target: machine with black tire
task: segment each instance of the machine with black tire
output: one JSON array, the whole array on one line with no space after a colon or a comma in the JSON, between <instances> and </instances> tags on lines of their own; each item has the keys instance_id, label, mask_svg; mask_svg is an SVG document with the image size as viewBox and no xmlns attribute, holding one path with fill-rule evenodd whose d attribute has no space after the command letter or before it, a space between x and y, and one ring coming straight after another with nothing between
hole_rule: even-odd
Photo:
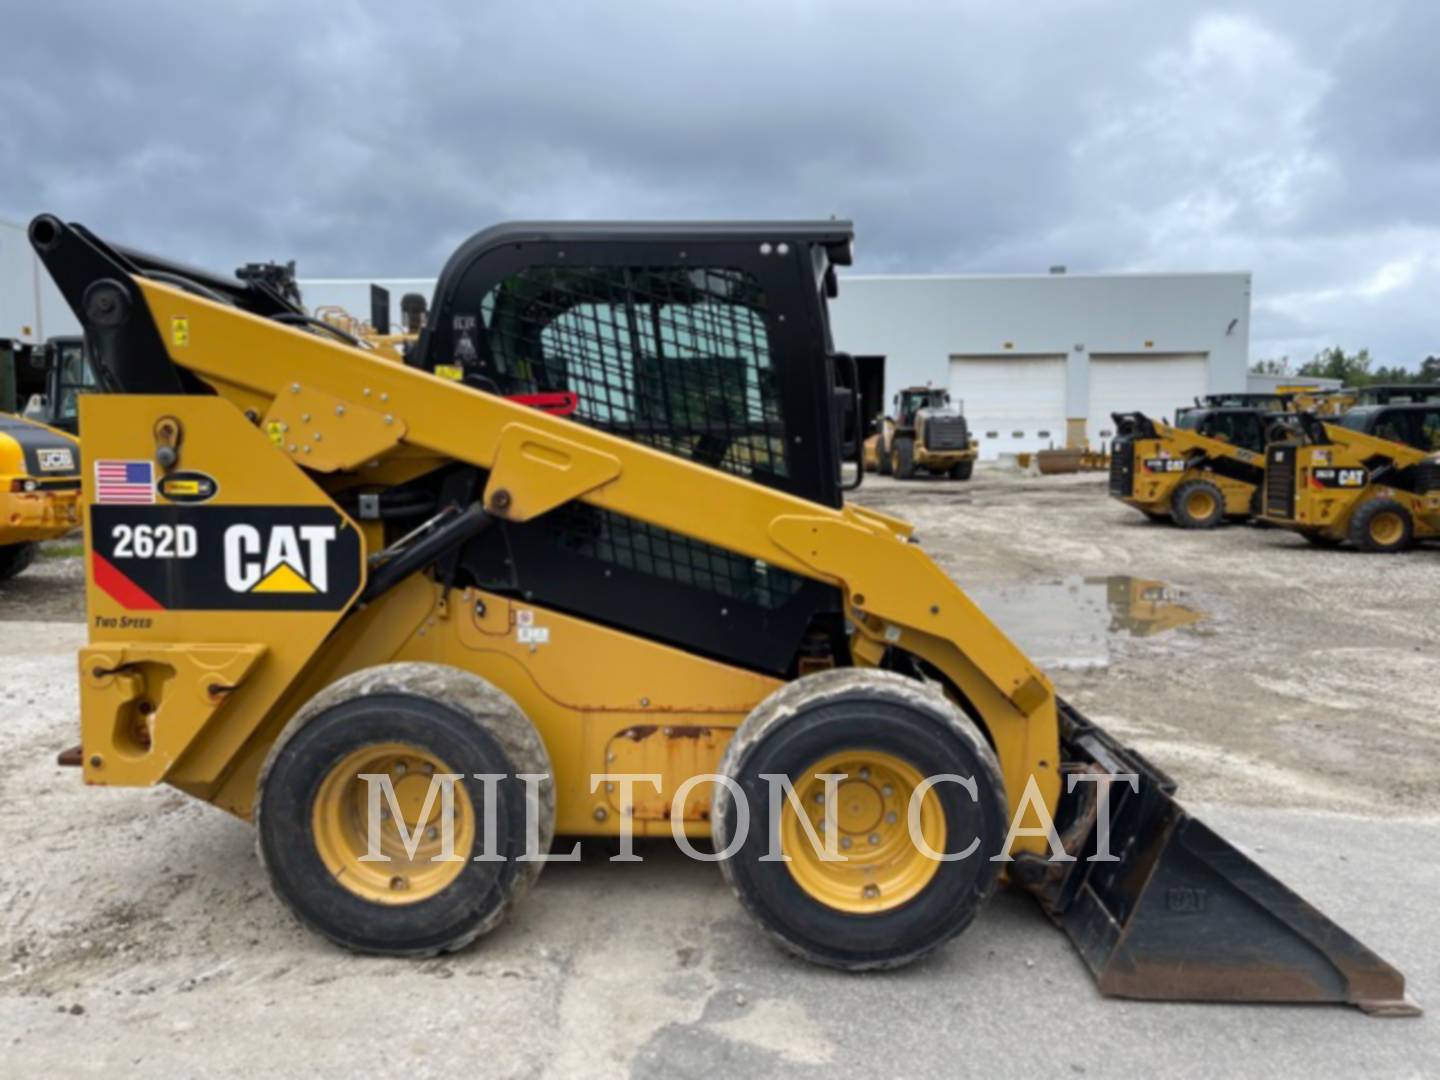
<instances>
[{"instance_id":1,"label":"machine with black tire","mask_svg":"<svg viewBox=\"0 0 1440 1080\"><path fill-rule=\"evenodd\" d=\"M26 418L0 413L0 583L16 576L32 565L42 541L63 537L80 525L80 448L77 440L67 433Z\"/></svg>"},{"instance_id":2,"label":"machine with black tire","mask_svg":"<svg viewBox=\"0 0 1440 1080\"><path fill-rule=\"evenodd\" d=\"M893 968L930 952L970 924L1002 879L1033 894L1072 939L1105 992L1136 998L1346 1002L1376 1013L1413 1013L1401 974L1188 814L1164 773L1085 719L927 556L904 521L845 502L841 479L860 381L829 337L826 306L853 245L849 223L531 224L493 227L462 244L439 278L428 324L402 366L296 320L294 305L273 290L112 247L87 230L45 215L31 223L31 241L82 320L113 393L81 399L89 455L126 466L128 502L86 479L88 640L80 655L81 744L61 756L96 786L171 785L255 823L264 867L277 894L304 924L350 949L421 957L460 948L495 927L572 837L666 837L720 866L744 907L785 949L837 969Z\"/></svg>"},{"instance_id":3,"label":"machine with black tire","mask_svg":"<svg viewBox=\"0 0 1440 1080\"><path fill-rule=\"evenodd\" d=\"M1336 547L1345 544L1370 553L1398 553L1419 541L1440 538L1440 399L1402 403L1359 405L1329 423L1302 413L1290 438L1273 442L1267 450L1263 519L1298 532L1316 547Z\"/></svg>"},{"instance_id":4,"label":"machine with black tire","mask_svg":"<svg viewBox=\"0 0 1440 1080\"><path fill-rule=\"evenodd\" d=\"M961 404L953 403L947 390L927 386L906 388L894 396L894 414L879 421L874 450L878 473L905 480L912 479L920 472L962 481L971 478L978 455L978 441L971 437Z\"/></svg>"},{"instance_id":5,"label":"machine with black tire","mask_svg":"<svg viewBox=\"0 0 1440 1080\"><path fill-rule=\"evenodd\" d=\"M1182 528L1212 529L1228 520L1241 520L1257 515L1264 476L1264 454L1268 433L1276 423L1277 411L1268 408L1199 406L1181 411L1174 426L1155 421L1140 413L1113 414L1117 433L1111 444L1109 494L1157 521L1169 520Z\"/></svg>"}]
</instances>

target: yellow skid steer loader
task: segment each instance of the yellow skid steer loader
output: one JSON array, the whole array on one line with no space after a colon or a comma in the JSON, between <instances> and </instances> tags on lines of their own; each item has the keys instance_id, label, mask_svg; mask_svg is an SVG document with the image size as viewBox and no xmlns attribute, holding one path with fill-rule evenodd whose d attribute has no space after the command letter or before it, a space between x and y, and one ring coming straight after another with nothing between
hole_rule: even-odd
<instances>
[{"instance_id":1,"label":"yellow skid steer loader","mask_svg":"<svg viewBox=\"0 0 1440 1080\"><path fill-rule=\"evenodd\" d=\"M826 309L853 244L849 223L519 224L490 228L462 244L441 273L427 325L402 365L315 331L274 291L110 246L82 227L40 216L30 240L82 321L110 392L81 400L89 456L125 466L120 492L85 481L90 642L80 653L81 746L64 754L95 785L171 785L255 823L263 865L277 894L303 923L343 946L376 953L425 956L461 947L495 927L535 880L554 837L667 835L713 859L760 927L797 955L841 969L891 968L931 951L970 923L1005 874L1069 934L1105 992L1135 998L1351 1003L1373 1013L1415 1013L1398 972L1182 809L1165 774L1081 716L916 544L906 523L843 501L841 421L854 429L851 358L833 348Z\"/></svg>"},{"instance_id":2,"label":"yellow skid steer loader","mask_svg":"<svg viewBox=\"0 0 1440 1080\"><path fill-rule=\"evenodd\" d=\"M1424 402L1357 406L1331 423L1302 413L1290 438L1272 443L1267 452L1264 509L1265 520L1298 532L1316 547L1334 547L1346 542L1365 552L1396 554L1418 541L1440 539L1440 399Z\"/></svg>"},{"instance_id":3,"label":"yellow skid steer loader","mask_svg":"<svg viewBox=\"0 0 1440 1080\"><path fill-rule=\"evenodd\" d=\"M1156 521L1169 520L1182 527L1196 529L1215 528L1228 518L1244 518L1259 514L1267 431L1278 415L1274 410L1251 407L1219 407L1199 406L1182 410L1174 426L1152 420L1141 413L1112 414L1118 433L1111 443L1109 494Z\"/></svg>"}]
</instances>

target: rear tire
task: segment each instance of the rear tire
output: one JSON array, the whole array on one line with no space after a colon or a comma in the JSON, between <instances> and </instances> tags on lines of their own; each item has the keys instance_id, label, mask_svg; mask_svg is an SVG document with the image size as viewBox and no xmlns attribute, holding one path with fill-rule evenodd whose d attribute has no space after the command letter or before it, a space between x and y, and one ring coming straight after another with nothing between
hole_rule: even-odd
<instances>
[{"instance_id":1,"label":"rear tire","mask_svg":"<svg viewBox=\"0 0 1440 1080\"><path fill-rule=\"evenodd\" d=\"M891 467L895 478L902 480L910 480L915 476L914 447L913 440L909 438L897 438L893 444L891 460Z\"/></svg>"},{"instance_id":2,"label":"rear tire","mask_svg":"<svg viewBox=\"0 0 1440 1080\"><path fill-rule=\"evenodd\" d=\"M1189 529L1207 529L1217 527L1224 518L1225 508L1224 496L1215 484L1204 480L1192 480L1181 484L1176 490L1172 498L1172 517L1176 524Z\"/></svg>"},{"instance_id":3,"label":"rear tire","mask_svg":"<svg viewBox=\"0 0 1440 1080\"><path fill-rule=\"evenodd\" d=\"M439 664L397 663L361 670L332 684L303 707L273 746L261 774L255 817L260 858L277 896L303 924L347 949L384 955L429 956L459 949L497 926L538 877L543 861L518 861L527 845L527 791L518 773L547 774L538 787L538 852L547 852L554 830L554 783L545 746L515 701L480 677ZM405 854L382 793L381 850L390 861L368 861L368 787L358 777L365 772L390 774L406 828L420 842L413 860ZM461 774L454 784L454 862L434 861L443 852L439 813L443 787L431 781L429 773ZM504 774L495 785L495 821L484 821L485 791L475 774ZM501 861L476 861L491 823ZM432 787L436 798L423 822L422 800Z\"/></svg>"},{"instance_id":4,"label":"rear tire","mask_svg":"<svg viewBox=\"0 0 1440 1080\"><path fill-rule=\"evenodd\" d=\"M876 451L877 457L877 472L884 477L892 474L890 458L890 451L886 444L885 438L882 432L878 438Z\"/></svg>"},{"instance_id":5,"label":"rear tire","mask_svg":"<svg viewBox=\"0 0 1440 1080\"><path fill-rule=\"evenodd\" d=\"M1363 551L1374 553L1397 553L1408 548L1413 540L1414 524L1409 511L1398 501L1386 498L1378 498L1366 501L1352 513L1347 530L1350 542Z\"/></svg>"},{"instance_id":6,"label":"rear tire","mask_svg":"<svg viewBox=\"0 0 1440 1080\"><path fill-rule=\"evenodd\" d=\"M0 581L5 581L17 576L30 566L37 554L39 547L38 543L28 542L8 545L0 545Z\"/></svg>"},{"instance_id":7,"label":"rear tire","mask_svg":"<svg viewBox=\"0 0 1440 1080\"><path fill-rule=\"evenodd\" d=\"M718 771L739 785L739 795L717 783L712 813L717 851L724 851L737 836L740 799L746 807L749 826L734 855L721 861L723 874L750 915L785 949L815 963L850 971L899 967L929 953L966 928L996 888L999 865L990 859L1002 849L1009 824L1004 784L994 751L974 723L936 689L896 674L873 670L837 669L800 678L772 694L753 711L731 741ZM799 829L795 807L782 798L780 822L771 821L769 785L760 774L781 774L791 779L802 809L823 820L825 792L813 775L825 771L843 772L834 809L840 862L822 862ZM918 779L943 773L974 779L976 796L956 782L937 783L919 798L921 834L936 852L965 853L975 841L974 853L947 863L930 859L909 841L907 806ZM764 861L776 829L787 861Z\"/></svg>"},{"instance_id":8,"label":"rear tire","mask_svg":"<svg viewBox=\"0 0 1440 1080\"><path fill-rule=\"evenodd\" d=\"M953 466L949 471L949 477L954 480L961 481L969 480L972 477L974 465L974 461L962 461Z\"/></svg>"}]
</instances>

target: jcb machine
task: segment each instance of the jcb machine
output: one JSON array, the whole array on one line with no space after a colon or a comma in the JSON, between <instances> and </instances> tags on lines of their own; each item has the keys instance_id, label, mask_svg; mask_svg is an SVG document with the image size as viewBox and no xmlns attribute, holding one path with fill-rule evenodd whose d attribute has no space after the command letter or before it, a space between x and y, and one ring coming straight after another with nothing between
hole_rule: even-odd
<instances>
[{"instance_id":1,"label":"jcb machine","mask_svg":"<svg viewBox=\"0 0 1440 1080\"><path fill-rule=\"evenodd\" d=\"M1440 538L1440 399L1426 402L1356 406L1332 423L1302 413L1292 438L1272 443L1267 451L1264 509L1265 520L1297 531L1315 546L1337 546L1345 542L1367 552L1392 553L1405 550L1417 541Z\"/></svg>"},{"instance_id":2,"label":"jcb machine","mask_svg":"<svg viewBox=\"0 0 1440 1080\"><path fill-rule=\"evenodd\" d=\"M1155 421L1139 413L1113 414L1117 433L1112 442L1109 493L1154 520L1168 520L1188 529L1214 528L1228 518L1244 518L1259 514L1267 435L1278 414L1269 408L1196 406L1181 411L1174 426Z\"/></svg>"},{"instance_id":3,"label":"jcb machine","mask_svg":"<svg viewBox=\"0 0 1440 1080\"><path fill-rule=\"evenodd\" d=\"M952 401L947 390L930 387L912 387L900 391L894 398L895 414L881 421L875 449L879 473L911 480L919 470L960 480L971 478L978 453L978 442L971 438L962 409Z\"/></svg>"},{"instance_id":4,"label":"jcb machine","mask_svg":"<svg viewBox=\"0 0 1440 1080\"><path fill-rule=\"evenodd\" d=\"M62 537L80 525L80 446L74 437L77 394L91 388L81 338L54 338L36 349L45 372L44 391L22 417L0 412L0 582L20 574L33 562L41 541Z\"/></svg>"},{"instance_id":5,"label":"jcb machine","mask_svg":"<svg viewBox=\"0 0 1440 1080\"><path fill-rule=\"evenodd\" d=\"M783 946L815 962L849 970L898 966L929 952L969 925L1005 873L1069 933L1105 992L1137 998L1345 1002L1379 1013L1414 1013L1395 970L1182 809L1165 774L1084 718L924 553L905 522L843 502L840 431L854 400L834 391L851 359L832 347L826 306L853 243L849 223L503 225L465 241L439 276L430 321L403 366L296 323L291 305L272 291L111 247L88 231L45 215L31 224L32 242L84 323L110 393L84 397L90 643L80 652L81 746L65 754L93 785L171 785L255 823L263 865L278 895L304 924L351 949L417 956L457 949L494 928L534 882L555 836L708 838L741 904ZM560 417L514 397L573 394L575 409ZM123 489L95 482L100 470L123 470ZM450 363L465 369L459 382L430 374Z\"/></svg>"}]
</instances>

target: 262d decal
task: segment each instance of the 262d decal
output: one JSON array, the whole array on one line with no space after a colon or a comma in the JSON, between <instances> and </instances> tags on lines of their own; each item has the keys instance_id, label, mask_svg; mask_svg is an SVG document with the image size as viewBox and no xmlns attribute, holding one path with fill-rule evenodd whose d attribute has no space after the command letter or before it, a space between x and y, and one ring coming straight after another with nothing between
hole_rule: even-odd
<instances>
[{"instance_id":1,"label":"262d decal","mask_svg":"<svg viewBox=\"0 0 1440 1080\"><path fill-rule=\"evenodd\" d=\"M152 506L130 507L95 505L92 509L92 574L96 585L127 610L339 610L346 606L361 584L361 542L354 528L336 511L323 507Z\"/></svg>"}]
</instances>

